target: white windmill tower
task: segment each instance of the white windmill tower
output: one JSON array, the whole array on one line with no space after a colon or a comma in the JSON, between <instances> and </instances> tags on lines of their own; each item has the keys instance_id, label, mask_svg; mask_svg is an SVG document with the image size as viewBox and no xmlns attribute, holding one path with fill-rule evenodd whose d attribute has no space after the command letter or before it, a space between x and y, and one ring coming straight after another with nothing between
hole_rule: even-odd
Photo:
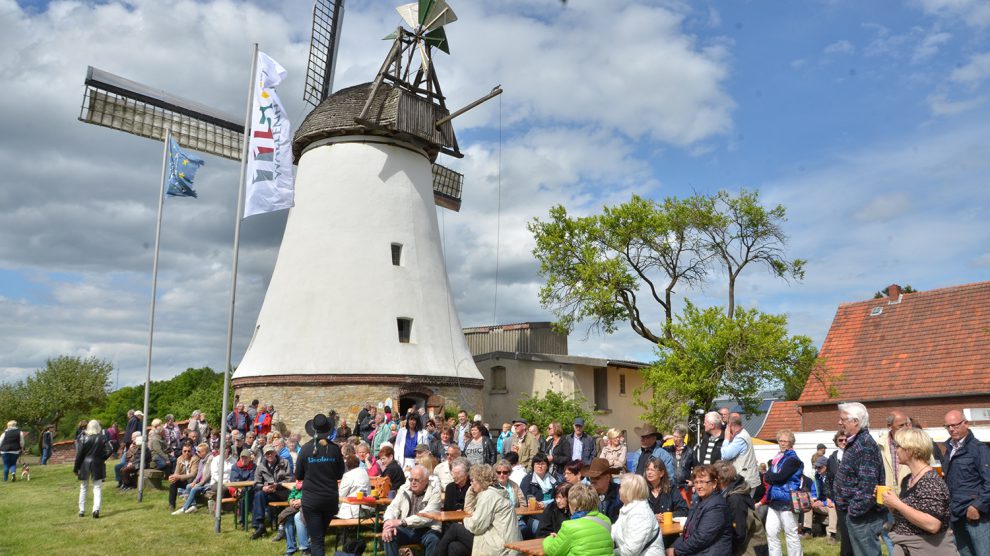
<instances>
[{"instance_id":1,"label":"white windmill tower","mask_svg":"<svg viewBox=\"0 0 990 556\"><path fill-rule=\"evenodd\" d=\"M444 400L479 413L483 409L482 378L467 347L448 284L434 205L458 211L463 176L434 163L439 153L461 157L450 119L501 92L500 88L452 116L447 110L431 60L432 48L448 51L443 25L457 19L444 0L425 0L397 8L411 29L397 28L391 49L375 80L330 94L335 42L339 32L342 1L324 0L314 9L314 31L305 98L316 105L294 136L293 149L298 165L295 206L290 212L274 272L250 344L231 381L242 400L272 401L287 427L296 430L316 412L333 408L351 416L362 402L394 399L399 412L412 404L443 405Z\"/></svg>"}]
</instances>

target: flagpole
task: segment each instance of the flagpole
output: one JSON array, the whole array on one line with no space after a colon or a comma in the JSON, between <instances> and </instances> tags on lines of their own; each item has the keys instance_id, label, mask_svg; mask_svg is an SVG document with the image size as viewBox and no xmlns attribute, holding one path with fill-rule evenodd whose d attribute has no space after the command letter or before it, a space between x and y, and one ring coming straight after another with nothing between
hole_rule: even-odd
<instances>
[{"instance_id":1,"label":"flagpole","mask_svg":"<svg viewBox=\"0 0 990 556\"><path fill-rule=\"evenodd\" d=\"M227 428L226 424L232 363L232 344L233 338L240 235L241 225L244 208L244 198L246 183L246 175L250 144L251 114L254 98L255 76L257 70L258 44L254 42L246 106L241 162L241 171L235 219L232 270L225 363L221 423L221 450L220 454L221 460L218 482L217 499L215 518L215 533L221 533L221 506L223 483L223 468L227 455Z\"/></svg>"},{"instance_id":2,"label":"flagpole","mask_svg":"<svg viewBox=\"0 0 990 556\"><path fill-rule=\"evenodd\" d=\"M141 421L142 443L140 450L140 458L138 480L138 502L143 502L144 474L146 463L147 441L147 422L149 410L149 398L152 363L152 352L157 289L157 279L161 231L169 152L171 139L171 130L168 126L165 133L163 152L161 186L158 198L158 206L153 263L149 324L147 362L143 406L143 415Z\"/></svg>"}]
</instances>

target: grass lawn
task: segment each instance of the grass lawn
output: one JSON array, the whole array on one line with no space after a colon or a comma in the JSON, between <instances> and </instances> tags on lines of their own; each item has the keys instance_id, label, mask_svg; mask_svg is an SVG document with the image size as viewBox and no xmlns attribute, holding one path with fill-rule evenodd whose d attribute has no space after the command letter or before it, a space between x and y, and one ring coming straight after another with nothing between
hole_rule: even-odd
<instances>
[{"instance_id":1,"label":"grass lawn","mask_svg":"<svg viewBox=\"0 0 990 556\"><path fill-rule=\"evenodd\" d=\"M234 528L231 514L224 514L221 534L214 533L214 518L203 509L195 514L170 516L167 506L167 492L150 488L145 490L143 502L138 504L136 490L118 492L112 477L112 465L106 466L110 479L105 485L100 519L93 519L90 514L92 496L90 492L85 519L77 517L79 482L71 472L71 464L39 466L36 458L21 458L31 465L32 481L0 484L0 556L53 554L71 556L134 554L145 556L174 556L178 554L217 554L284 555L285 543L270 543L270 537L255 541L249 539L250 532ZM822 538L803 541L805 556L831 556L839 554L837 547L829 546Z\"/></svg>"}]
</instances>

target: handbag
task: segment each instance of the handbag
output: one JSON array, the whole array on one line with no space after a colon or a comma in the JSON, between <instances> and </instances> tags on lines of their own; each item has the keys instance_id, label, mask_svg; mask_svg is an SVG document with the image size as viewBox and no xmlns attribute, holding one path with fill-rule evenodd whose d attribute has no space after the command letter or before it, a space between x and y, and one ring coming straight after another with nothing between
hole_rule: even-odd
<instances>
[{"instance_id":1,"label":"handbag","mask_svg":"<svg viewBox=\"0 0 990 556\"><path fill-rule=\"evenodd\" d=\"M791 490L791 510L797 514L802 514L811 511L811 493L805 490L804 481L804 477L802 474L801 479L801 486L799 490Z\"/></svg>"}]
</instances>

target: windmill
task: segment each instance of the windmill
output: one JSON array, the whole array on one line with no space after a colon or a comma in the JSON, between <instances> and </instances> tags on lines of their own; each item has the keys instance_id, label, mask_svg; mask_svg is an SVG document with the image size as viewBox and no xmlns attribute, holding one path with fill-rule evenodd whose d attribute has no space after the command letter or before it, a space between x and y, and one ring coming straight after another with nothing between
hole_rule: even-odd
<instances>
[{"instance_id":1,"label":"windmill","mask_svg":"<svg viewBox=\"0 0 990 556\"><path fill-rule=\"evenodd\" d=\"M481 412L483 380L466 345L447 279L435 206L457 211L460 207L463 175L435 163L440 154L462 157L450 120L502 91L498 86L486 96L453 113L449 112L432 59L436 51L450 52L444 26L457 18L444 0L423 0L397 8L405 23L385 38L393 43L373 81L332 92L332 79L343 14L342 0L317 0L304 99L315 106L294 134L293 153L298 163L295 207L290 210L278 258L249 346L231 381L241 398L274 402L286 427L296 431L316 412L335 407L342 415L355 414L361 402L396 399L400 413L413 404L438 408L448 401Z\"/></svg>"}]
</instances>

